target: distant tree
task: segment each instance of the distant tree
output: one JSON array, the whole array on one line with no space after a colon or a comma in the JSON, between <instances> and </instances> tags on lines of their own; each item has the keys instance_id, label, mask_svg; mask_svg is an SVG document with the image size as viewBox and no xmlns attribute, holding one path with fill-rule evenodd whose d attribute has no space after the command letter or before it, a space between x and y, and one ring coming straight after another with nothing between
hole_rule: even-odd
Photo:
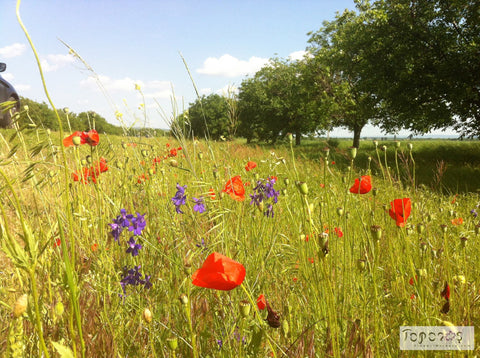
<instances>
[{"instance_id":1,"label":"distant tree","mask_svg":"<svg viewBox=\"0 0 480 358\"><path fill-rule=\"evenodd\" d=\"M239 105L241 124L239 130L239 134L247 138L247 142L253 139L268 140L274 143L279 137L285 136L288 132L295 134L296 145L300 145L302 135L314 132L325 123L321 111L320 97L318 88L312 89L316 80L311 67L307 66L305 61L293 61L277 59L272 59L270 63L257 72L254 77L243 81L239 90Z\"/></svg>"},{"instance_id":2,"label":"distant tree","mask_svg":"<svg viewBox=\"0 0 480 358\"><path fill-rule=\"evenodd\" d=\"M216 140L220 139L222 136L226 138L228 137L232 130L230 126L229 106L225 97L216 94L212 94L207 96L203 96L192 103L191 102L187 112L182 114L179 119L183 124L187 126L194 136L210 138Z\"/></svg>"}]
</instances>

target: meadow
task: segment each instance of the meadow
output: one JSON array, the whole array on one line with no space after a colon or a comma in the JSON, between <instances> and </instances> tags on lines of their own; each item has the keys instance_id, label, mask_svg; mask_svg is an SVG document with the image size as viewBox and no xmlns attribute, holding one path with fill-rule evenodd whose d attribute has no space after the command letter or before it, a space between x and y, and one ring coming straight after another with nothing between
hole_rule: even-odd
<instances>
[{"instance_id":1,"label":"meadow","mask_svg":"<svg viewBox=\"0 0 480 358\"><path fill-rule=\"evenodd\" d=\"M0 356L14 357L304 357L411 356L411 352L399 350L399 326L479 326L478 218L479 203L475 180L469 173L464 183L454 164L471 163L470 170L478 171L468 154L474 155L477 142L415 141L363 142L357 152L343 142L308 142L296 149L289 140L277 146L246 145L239 141L202 141L177 128L174 137L129 137L98 135L93 131L61 134L33 125L0 132L1 220L0 285ZM429 153L445 163L446 171L438 167ZM456 352L459 356L479 354L478 347L472 352ZM429 352L421 356L445 356L446 352ZM451 171L453 182L444 182Z\"/></svg>"}]
</instances>

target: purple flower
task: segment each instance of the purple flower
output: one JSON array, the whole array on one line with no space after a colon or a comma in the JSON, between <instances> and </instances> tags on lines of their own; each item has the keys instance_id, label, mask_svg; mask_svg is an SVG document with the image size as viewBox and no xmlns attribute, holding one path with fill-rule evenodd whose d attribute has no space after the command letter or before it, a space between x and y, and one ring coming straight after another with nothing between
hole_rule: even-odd
<instances>
[{"instance_id":1,"label":"purple flower","mask_svg":"<svg viewBox=\"0 0 480 358\"><path fill-rule=\"evenodd\" d=\"M470 212L473 216L475 219L478 215L478 214L475 209L472 209Z\"/></svg>"},{"instance_id":2,"label":"purple flower","mask_svg":"<svg viewBox=\"0 0 480 358\"><path fill-rule=\"evenodd\" d=\"M110 233L114 237L114 241L118 241L119 246L120 245L119 238L122 232L125 227L129 227L130 223L131 222L129 221L133 219L133 215L129 214L127 214L125 209L121 209L120 211L120 215L113 219L113 223L108 224L112 230Z\"/></svg>"},{"instance_id":3,"label":"purple flower","mask_svg":"<svg viewBox=\"0 0 480 358\"><path fill-rule=\"evenodd\" d=\"M255 191L250 195L251 199L252 199L250 203L258 206L264 201L271 200L271 203L268 204L265 212L263 213L268 217L272 217L272 219L274 215L272 202L275 205L278 201L279 191L274 190L274 185L277 181L273 178L269 178L266 180L261 180L257 181L257 185L253 190Z\"/></svg>"},{"instance_id":4,"label":"purple flower","mask_svg":"<svg viewBox=\"0 0 480 358\"><path fill-rule=\"evenodd\" d=\"M145 215L146 214L142 215L137 212L137 217L133 217L133 215L130 216L132 216L131 223L128 227L129 231L133 231L134 235L141 235L142 232L146 225L146 222L144 217Z\"/></svg>"},{"instance_id":5,"label":"purple flower","mask_svg":"<svg viewBox=\"0 0 480 358\"><path fill-rule=\"evenodd\" d=\"M144 285L144 288L148 289L152 287L152 283L150 281L150 275L146 275L144 280L142 277L142 275L139 271L142 266L138 265L131 269L129 269L125 266L123 270L122 278L120 282L121 288L122 286L123 295L118 295L121 297L126 297L126 289L127 285L137 286L140 285Z\"/></svg>"},{"instance_id":6,"label":"purple flower","mask_svg":"<svg viewBox=\"0 0 480 358\"><path fill-rule=\"evenodd\" d=\"M201 242L200 244L196 244L196 245L198 248L202 248L202 252L206 250L207 250L207 248L204 238L203 239L202 237Z\"/></svg>"},{"instance_id":7,"label":"purple flower","mask_svg":"<svg viewBox=\"0 0 480 358\"><path fill-rule=\"evenodd\" d=\"M223 345L223 341L220 339L216 341L218 342L217 343L219 347L219 349L221 349Z\"/></svg>"},{"instance_id":8,"label":"purple flower","mask_svg":"<svg viewBox=\"0 0 480 358\"><path fill-rule=\"evenodd\" d=\"M178 213L184 214L183 213L181 209L181 205L185 205L186 203L186 199L185 190L187 187L187 185L183 186L184 187L180 186L177 182L176 188L177 186L177 191L174 197L172 198L171 199L175 206L177 214Z\"/></svg>"},{"instance_id":9,"label":"purple flower","mask_svg":"<svg viewBox=\"0 0 480 358\"><path fill-rule=\"evenodd\" d=\"M206 211L204 204L204 200L203 197L198 198L198 199L194 197L193 200L195 203L193 210L199 213L202 213Z\"/></svg>"},{"instance_id":10,"label":"purple flower","mask_svg":"<svg viewBox=\"0 0 480 358\"><path fill-rule=\"evenodd\" d=\"M138 250L142 248L143 247L139 244L137 244L133 236L132 236L129 241L128 243L129 247L127 248L126 253L131 253L133 257L138 255Z\"/></svg>"}]
</instances>

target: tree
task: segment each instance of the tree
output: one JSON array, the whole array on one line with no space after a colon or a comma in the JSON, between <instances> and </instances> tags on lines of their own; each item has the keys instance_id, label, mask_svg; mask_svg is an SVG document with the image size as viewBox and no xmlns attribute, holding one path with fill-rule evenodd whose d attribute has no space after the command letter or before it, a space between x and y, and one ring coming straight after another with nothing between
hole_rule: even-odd
<instances>
[{"instance_id":1,"label":"tree","mask_svg":"<svg viewBox=\"0 0 480 358\"><path fill-rule=\"evenodd\" d=\"M217 94L210 94L212 95L199 97L193 104L191 102L187 112L182 114L180 118L180 121L189 126L194 136L201 137L205 137L217 140L223 137L229 137L229 134L232 133L231 122L229 114L230 108L225 97L223 97Z\"/></svg>"},{"instance_id":2,"label":"tree","mask_svg":"<svg viewBox=\"0 0 480 358\"><path fill-rule=\"evenodd\" d=\"M353 147L359 147L361 132L365 125L370 121L379 120L381 103L376 92L372 90L371 79L364 75L365 67L371 65L364 60L363 55L365 51L365 43L370 44L371 34L367 25L371 20L372 14L367 11L358 13L354 11L346 10L341 14L337 14L335 21L324 22L324 26L316 32L309 33L310 37L308 49L314 58L313 64L326 68L330 78L331 89L327 94L333 102L332 113L332 125L346 128L354 132Z\"/></svg>"},{"instance_id":3,"label":"tree","mask_svg":"<svg viewBox=\"0 0 480 358\"><path fill-rule=\"evenodd\" d=\"M394 130L405 128L422 133L452 125L465 136L478 136L480 132L480 3L475 0L435 0L429 1L385 0L374 2L370 8L359 1L357 8L363 13L374 14L372 21L364 25L371 37L364 45L367 50L363 53L363 61L369 64L362 75L371 77L371 88L380 96L384 118L380 123L385 130Z\"/></svg>"},{"instance_id":4,"label":"tree","mask_svg":"<svg viewBox=\"0 0 480 358\"><path fill-rule=\"evenodd\" d=\"M288 133L294 133L297 146L301 143L301 135L313 132L319 128L323 118L320 112L320 106L315 101L321 98L310 87L314 79L310 67L306 66L306 61L295 61L272 59L269 64L256 73L254 77L243 81L239 90L239 104L241 125L238 132L249 141L255 138L275 142L279 136L284 136Z\"/></svg>"}]
</instances>

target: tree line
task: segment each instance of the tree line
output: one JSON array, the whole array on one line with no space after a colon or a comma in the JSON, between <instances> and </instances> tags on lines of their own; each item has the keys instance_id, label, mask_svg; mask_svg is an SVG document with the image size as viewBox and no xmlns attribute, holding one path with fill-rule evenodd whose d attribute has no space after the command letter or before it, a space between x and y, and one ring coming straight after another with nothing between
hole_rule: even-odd
<instances>
[{"instance_id":1,"label":"tree line","mask_svg":"<svg viewBox=\"0 0 480 358\"><path fill-rule=\"evenodd\" d=\"M302 135L326 132L338 126L353 131L353 146L358 147L362 130L369 122L387 133L397 133L401 128L420 135L435 129L453 128L463 137L477 137L480 133L480 2L473 0L380 0L372 2L357 0L355 9L338 13L333 21L325 21L320 29L307 34L306 56L300 60L274 58L253 76L243 80L236 95L220 96L215 94L198 98L178 120L191 128L197 137L207 136L213 139L240 136L250 141L259 140L274 142L289 133L295 134L296 143L300 144Z\"/></svg>"}]
</instances>

